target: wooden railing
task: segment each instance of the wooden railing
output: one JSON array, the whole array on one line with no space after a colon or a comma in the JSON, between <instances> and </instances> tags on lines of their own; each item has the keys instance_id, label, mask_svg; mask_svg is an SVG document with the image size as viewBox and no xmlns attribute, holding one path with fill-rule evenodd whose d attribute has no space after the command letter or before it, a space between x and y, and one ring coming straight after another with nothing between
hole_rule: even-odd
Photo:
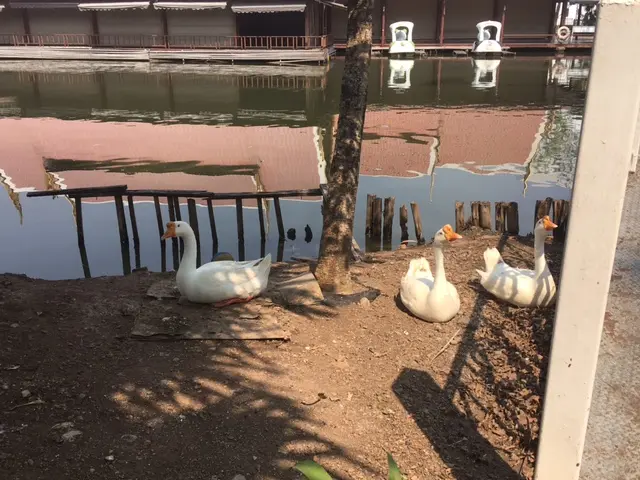
<instances>
[{"instance_id":1,"label":"wooden railing","mask_svg":"<svg viewBox=\"0 0 640 480\"><path fill-rule=\"evenodd\" d=\"M186 199L189 223L195 233L197 246L197 264L200 265L202 256L200 243L201 233L198 222L196 200L206 200L211 235L213 254L218 253L218 229L216 224L213 201L220 200L235 200L238 244L238 259L242 262L245 258L245 246L243 200L257 200L261 248L261 258L265 255L266 241L265 214L262 200L273 199L278 232L278 242L277 261L282 261L284 253L285 229L280 203L280 198L303 197L323 197L323 186L317 189L263 192L227 193L218 194L202 190L195 191L185 190L128 190L127 184L115 186L78 188L61 190L36 191L27 193L27 197L52 197L65 195L74 201L78 244L85 278L91 277L84 235L82 198L114 197L120 238L123 274L127 275L132 272L129 243L129 237L124 202L126 197L129 213L129 222L131 226L134 246L135 268L141 268L140 242L134 202L134 198L152 198L154 203L159 240L163 233L165 225L160 204L166 201L170 221L182 220L180 197ZM177 238L172 238L172 257L174 270L178 269L184 246ZM161 253L161 270L166 272L166 243L160 239Z\"/></svg>"},{"instance_id":2,"label":"wooden railing","mask_svg":"<svg viewBox=\"0 0 640 480\"><path fill-rule=\"evenodd\" d=\"M123 48L148 48L159 49L164 48L193 49L281 49L290 50L327 48L331 43L331 39L328 35L318 36L215 36L171 35L167 36L159 35L98 35L76 34L26 35L0 34L0 45L11 46L38 46Z\"/></svg>"}]
</instances>

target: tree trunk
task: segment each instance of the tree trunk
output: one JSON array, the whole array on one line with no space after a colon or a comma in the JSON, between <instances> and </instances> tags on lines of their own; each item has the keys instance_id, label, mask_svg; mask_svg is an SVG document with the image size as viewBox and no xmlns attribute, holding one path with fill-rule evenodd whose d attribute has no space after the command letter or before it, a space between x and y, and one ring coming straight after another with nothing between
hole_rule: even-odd
<instances>
[{"instance_id":1,"label":"tree trunk","mask_svg":"<svg viewBox=\"0 0 640 480\"><path fill-rule=\"evenodd\" d=\"M351 282L349 271L354 219L359 176L359 168L363 128L367 103L368 73L371 54L373 0L348 0L347 45L341 92L340 108L334 155L329 168L327 193L324 198L323 219L323 227L318 265L315 274L322 289L340 294L347 294L351 292Z\"/></svg>"}]
</instances>

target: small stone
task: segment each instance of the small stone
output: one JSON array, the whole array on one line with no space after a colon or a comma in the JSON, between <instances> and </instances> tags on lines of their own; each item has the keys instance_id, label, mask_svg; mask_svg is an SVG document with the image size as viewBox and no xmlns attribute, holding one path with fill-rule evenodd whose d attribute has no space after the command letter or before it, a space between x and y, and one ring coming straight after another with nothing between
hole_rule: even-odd
<instances>
[{"instance_id":1,"label":"small stone","mask_svg":"<svg viewBox=\"0 0 640 480\"><path fill-rule=\"evenodd\" d=\"M31 459L29 459L28 458L27 463L29 466L33 466L35 462Z\"/></svg>"},{"instance_id":2,"label":"small stone","mask_svg":"<svg viewBox=\"0 0 640 480\"><path fill-rule=\"evenodd\" d=\"M29 390L25 389L26 390L22 390L21 394L23 398L27 398L31 396L31 392Z\"/></svg>"},{"instance_id":3,"label":"small stone","mask_svg":"<svg viewBox=\"0 0 640 480\"><path fill-rule=\"evenodd\" d=\"M68 432L64 433L61 437L63 441L72 442L74 442L76 438L82 435L82 432L78 430L69 430Z\"/></svg>"},{"instance_id":4,"label":"small stone","mask_svg":"<svg viewBox=\"0 0 640 480\"><path fill-rule=\"evenodd\" d=\"M85 399L87 395L83 393L82 393L78 395L78 399L80 400L84 400Z\"/></svg>"},{"instance_id":5,"label":"small stone","mask_svg":"<svg viewBox=\"0 0 640 480\"><path fill-rule=\"evenodd\" d=\"M90 468L89 471L91 473L95 473L95 469L94 468Z\"/></svg>"},{"instance_id":6,"label":"small stone","mask_svg":"<svg viewBox=\"0 0 640 480\"><path fill-rule=\"evenodd\" d=\"M113 462L115 459L114 455L107 455L106 457L105 455L105 460L109 462Z\"/></svg>"},{"instance_id":7,"label":"small stone","mask_svg":"<svg viewBox=\"0 0 640 480\"><path fill-rule=\"evenodd\" d=\"M371 305L371 303L368 298L364 297L360 299L359 304L362 308L369 308Z\"/></svg>"},{"instance_id":8,"label":"small stone","mask_svg":"<svg viewBox=\"0 0 640 480\"><path fill-rule=\"evenodd\" d=\"M146 422L146 425L151 428L155 428L161 426L164 422L162 418L161 417L157 417L151 419Z\"/></svg>"},{"instance_id":9,"label":"small stone","mask_svg":"<svg viewBox=\"0 0 640 480\"><path fill-rule=\"evenodd\" d=\"M55 430L67 430L71 429L74 425L73 422L63 422L56 424L50 429Z\"/></svg>"},{"instance_id":10,"label":"small stone","mask_svg":"<svg viewBox=\"0 0 640 480\"><path fill-rule=\"evenodd\" d=\"M12 328L16 328L19 327L19 324L17 323L13 323L9 326Z\"/></svg>"},{"instance_id":11,"label":"small stone","mask_svg":"<svg viewBox=\"0 0 640 480\"><path fill-rule=\"evenodd\" d=\"M246 477L242 475L238 474L239 475L235 475L232 480L246 480Z\"/></svg>"},{"instance_id":12,"label":"small stone","mask_svg":"<svg viewBox=\"0 0 640 480\"><path fill-rule=\"evenodd\" d=\"M138 438L136 435L130 434L125 434L121 436L121 440L122 440L127 443L134 443L137 439Z\"/></svg>"}]
</instances>

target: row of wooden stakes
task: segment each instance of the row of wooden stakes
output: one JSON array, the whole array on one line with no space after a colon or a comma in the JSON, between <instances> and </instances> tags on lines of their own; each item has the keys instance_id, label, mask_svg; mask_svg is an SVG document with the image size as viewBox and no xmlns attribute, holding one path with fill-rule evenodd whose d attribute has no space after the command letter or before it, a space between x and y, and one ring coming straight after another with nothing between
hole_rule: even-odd
<instances>
[{"instance_id":1,"label":"row of wooden stakes","mask_svg":"<svg viewBox=\"0 0 640 480\"><path fill-rule=\"evenodd\" d=\"M492 215L492 203L487 201L473 201L471 205L471 217L465 220L464 202L455 202L455 231L461 232L471 227L513 235L519 235L520 231L519 206L517 202L494 202L494 214ZM372 194L367 194L365 235L367 240L367 250L391 249L393 223L395 206L395 197L380 198ZM554 241L565 241L567 224L570 208L570 202L566 200L555 200L548 196L545 200L536 200L534 222L548 214L558 226L553 232ZM419 206L415 201L410 204L415 229L416 241L418 245L425 244ZM409 243L408 224L408 210L406 205L402 205L399 210L400 215L401 243Z\"/></svg>"}]
</instances>

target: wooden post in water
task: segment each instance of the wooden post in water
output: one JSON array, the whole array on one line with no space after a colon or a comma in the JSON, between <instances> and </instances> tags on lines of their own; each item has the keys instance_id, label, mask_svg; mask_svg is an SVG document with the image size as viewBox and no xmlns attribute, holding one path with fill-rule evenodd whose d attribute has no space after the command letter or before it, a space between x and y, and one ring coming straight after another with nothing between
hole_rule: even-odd
<instances>
[{"instance_id":1,"label":"wooden post in water","mask_svg":"<svg viewBox=\"0 0 640 480\"><path fill-rule=\"evenodd\" d=\"M180 262L179 251L179 246L177 238L172 238L172 249L173 269L177 271ZM175 209L175 205L172 197L168 195L167 200L170 221L176 221Z\"/></svg>"},{"instance_id":2,"label":"wooden post in water","mask_svg":"<svg viewBox=\"0 0 640 480\"><path fill-rule=\"evenodd\" d=\"M129 240L122 195L119 195L114 196L116 208L116 211L120 236L121 251L123 266L123 274L127 275L131 273L131 267L129 245Z\"/></svg>"},{"instance_id":3,"label":"wooden post in water","mask_svg":"<svg viewBox=\"0 0 640 480\"><path fill-rule=\"evenodd\" d=\"M385 246L385 248L391 249L392 237L392 228L395 206L395 197L389 197L384 199L384 214L383 237L383 243Z\"/></svg>"},{"instance_id":4,"label":"wooden post in water","mask_svg":"<svg viewBox=\"0 0 640 480\"><path fill-rule=\"evenodd\" d=\"M197 252L196 265L199 266L201 265L201 246L200 241L199 226L197 214L197 208L195 199L189 198L187 201L189 219L189 223L194 232L196 240Z\"/></svg>"},{"instance_id":5,"label":"wooden post in water","mask_svg":"<svg viewBox=\"0 0 640 480\"><path fill-rule=\"evenodd\" d=\"M279 240L285 241L285 232L280 203L280 199L278 197L274 197L274 206L275 210L278 229L279 236Z\"/></svg>"},{"instance_id":6,"label":"wooden post in water","mask_svg":"<svg viewBox=\"0 0 640 480\"><path fill-rule=\"evenodd\" d=\"M506 215L508 207L508 204L504 202L495 202L495 232L503 234L506 230Z\"/></svg>"},{"instance_id":7,"label":"wooden post in water","mask_svg":"<svg viewBox=\"0 0 640 480\"><path fill-rule=\"evenodd\" d=\"M212 259L218 252L218 240L217 231L214 213L214 210L211 198L207 198L207 205L209 217L210 226L212 238Z\"/></svg>"},{"instance_id":8,"label":"wooden post in water","mask_svg":"<svg viewBox=\"0 0 640 480\"><path fill-rule=\"evenodd\" d=\"M161 238L164 233L164 228L162 214L159 200L159 196L153 196L155 210L160 243L161 251L161 271L166 273L166 242Z\"/></svg>"},{"instance_id":9,"label":"wooden post in water","mask_svg":"<svg viewBox=\"0 0 640 480\"><path fill-rule=\"evenodd\" d=\"M510 202L508 206L507 215L507 232L512 235L519 235L519 219L518 206L517 202Z\"/></svg>"},{"instance_id":10,"label":"wooden post in water","mask_svg":"<svg viewBox=\"0 0 640 480\"><path fill-rule=\"evenodd\" d=\"M241 197L236 200L236 216L237 222L238 244L238 261L245 261L245 249L244 236L243 213L243 203Z\"/></svg>"},{"instance_id":11,"label":"wooden post in water","mask_svg":"<svg viewBox=\"0 0 640 480\"><path fill-rule=\"evenodd\" d=\"M284 238L280 238L278 242L277 255L276 261L278 262L282 262L283 260L284 254L284 250L285 242Z\"/></svg>"},{"instance_id":12,"label":"wooden post in water","mask_svg":"<svg viewBox=\"0 0 640 480\"><path fill-rule=\"evenodd\" d=\"M554 200L553 222L559 226L553 231L553 236L554 242L563 242L566 237L567 225L570 209L570 202L566 200Z\"/></svg>"},{"instance_id":13,"label":"wooden post in water","mask_svg":"<svg viewBox=\"0 0 640 480\"><path fill-rule=\"evenodd\" d=\"M419 206L416 202L411 202L410 205L411 207L415 230L417 243L419 245L425 244L425 240L423 234L422 224Z\"/></svg>"},{"instance_id":14,"label":"wooden post in water","mask_svg":"<svg viewBox=\"0 0 640 480\"><path fill-rule=\"evenodd\" d=\"M264 216L263 199L259 198L256 199L258 211L258 216L260 229L261 241L263 244L266 240L266 232L265 227Z\"/></svg>"},{"instance_id":15,"label":"wooden post in water","mask_svg":"<svg viewBox=\"0 0 640 480\"><path fill-rule=\"evenodd\" d=\"M383 199L381 198L375 197L373 203L372 214L371 235L373 239L377 241L380 239L382 232L382 225Z\"/></svg>"},{"instance_id":16,"label":"wooden post in water","mask_svg":"<svg viewBox=\"0 0 640 480\"><path fill-rule=\"evenodd\" d=\"M407 206L403 204L400 209L400 214L399 218L401 233L401 243L406 245L409 239L408 228L408 211Z\"/></svg>"},{"instance_id":17,"label":"wooden post in water","mask_svg":"<svg viewBox=\"0 0 640 480\"><path fill-rule=\"evenodd\" d=\"M127 196L130 219L132 230L134 246L135 268L138 269L141 267L140 250L140 245L139 236L136 217L134 203L132 194Z\"/></svg>"},{"instance_id":18,"label":"wooden post in water","mask_svg":"<svg viewBox=\"0 0 640 480\"><path fill-rule=\"evenodd\" d=\"M182 221L180 203L179 198L178 196L174 196L170 198L172 198L174 203L174 208L175 216L177 221ZM180 251L180 258L181 260L184 254L184 242L182 238L179 239Z\"/></svg>"},{"instance_id":19,"label":"wooden post in water","mask_svg":"<svg viewBox=\"0 0 640 480\"><path fill-rule=\"evenodd\" d=\"M487 230L491 230L492 225L491 216L491 202L480 202L479 207L479 224L480 228Z\"/></svg>"},{"instance_id":20,"label":"wooden post in water","mask_svg":"<svg viewBox=\"0 0 640 480\"><path fill-rule=\"evenodd\" d=\"M480 202L474 201L475 202L471 202L471 226L476 227L480 227Z\"/></svg>"},{"instance_id":21,"label":"wooden post in water","mask_svg":"<svg viewBox=\"0 0 640 480\"><path fill-rule=\"evenodd\" d=\"M534 219L534 226L537 221L546 215L548 215L551 213L551 209L553 205L553 199L550 197L548 197L544 200L536 200Z\"/></svg>"},{"instance_id":22,"label":"wooden post in water","mask_svg":"<svg viewBox=\"0 0 640 480\"><path fill-rule=\"evenodd\" d=\"M464 202L455 201L455 231L460 232L464 230L465 226L464 203Z\"/></svg>"},{"instance_id":23,"label":"wooden post in water","mask_svg":"<svg viewBox=\"0 0 640 480\"><path fill-rule=\"evenodd\" d=\"M365 233L366 236L369 237L372 235L373 215L373 207L376 196L371 194L367 194L366 214Z\"/></svg>"},{"instance_id":24,"label":"wooden post in water","mask_svg":"<svg viewBox=\"0 0 640 480\"><path fill-rule=\"evenodd\" d=\"M77 237L83 270L85 278L90 278L91 276L87 253L86 248L84 236L83 220L82 205L82 201L81 197L74 197L76 216Z\"/></svg>"}]
</instances>

